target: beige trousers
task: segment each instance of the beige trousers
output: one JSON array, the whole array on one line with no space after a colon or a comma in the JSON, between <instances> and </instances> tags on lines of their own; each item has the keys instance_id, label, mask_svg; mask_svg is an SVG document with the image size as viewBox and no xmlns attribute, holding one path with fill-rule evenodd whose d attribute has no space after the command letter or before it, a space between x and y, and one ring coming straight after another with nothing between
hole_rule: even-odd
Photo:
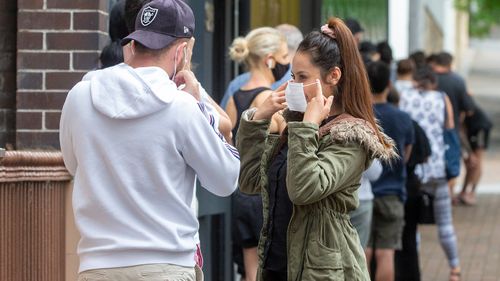
<instances>
[{"instance_id":1,"label":"beige trousers","mask_svg":"<svg viewBox=\"0 0 500 281\"><path fill-rule=\"evenodd\" d=\"M198 266L192 267L185 267L168 264L147 264L147 265L113 268L98 269L81 272L78 277L78 281L203 281L203 274L201 270Z\"/></svg>"}]
</instances>

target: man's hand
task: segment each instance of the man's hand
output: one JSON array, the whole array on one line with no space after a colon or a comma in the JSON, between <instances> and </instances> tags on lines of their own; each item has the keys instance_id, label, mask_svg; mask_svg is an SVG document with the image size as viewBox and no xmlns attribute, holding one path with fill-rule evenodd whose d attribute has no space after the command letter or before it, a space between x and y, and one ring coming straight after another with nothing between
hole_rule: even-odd
<instances>
[{"instance_id":1,"label":"man's hand","mask_svg":"<svg viewBox=\"0 0 500 281\"><path fill-rule=\"evenodd\" d=\"M188 70L183 70L179 72L178 72L174 78L174 83L179 87L182 85L184 85L182 89L180 89L190 94L198 101L201 99L199 87L199 83L196 78L193 72Z\"/></svg>"}]
</instances>

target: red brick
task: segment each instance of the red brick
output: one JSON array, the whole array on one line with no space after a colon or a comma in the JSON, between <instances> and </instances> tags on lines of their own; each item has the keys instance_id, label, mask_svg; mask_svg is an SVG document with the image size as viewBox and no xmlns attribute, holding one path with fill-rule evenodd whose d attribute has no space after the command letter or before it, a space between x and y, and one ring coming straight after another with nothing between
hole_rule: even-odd
<instances>
[{"instance_id":1,"label":"red brick","mask_svg":"<svg viewBox=\"0 0 500 281\"><path fill-rule=\"evenodd\" d=\"M73 55L73 68L76 70L91 70L97 68L99 65L99 53L95 52L95 53L78 52L74 52Z\"/></svg>"},{"instance_id":2,"label":"red brick","mask_svg":"<svg viewBox=\"0 0 500 281\"><path fill-rule=\"evenodd\" d=\"M29 29L33 30L40 29L69 29L71 24L70 13L64 12L18 12L18 29Z\"/></svg>"},{"instance_id":3,"label":"red brick","mask_svg":"<svg viewBox=\"0 0 500 281\"><path fill-rule=\"evenodd\" d=\"M46 0L47 2L47 8L50 9L54 8L61 9L92 9L107 10L107 1L103 0L70 0L72 1L64 0Z\"/></svg>"},{"instance_id":4,"label":"red brick","mask_svg":"<svg viewBox=\"0 0 500 281\"><path fill-rule=\"evenodd\" d=\"M105 15L96 11L97 12L75 12L73 15L73 29L78 30L98 30L102 31L107 32L108 17Z\"/></svg>"},{"instance_id":5,"label":"red brick","mask_svg":"<svg viewBox=\"0 0 500 281\"><path fill-rule=\"evenodd\" d=\"M51 89L61 89L68 90L72 88L76 83L80 81L83 76L86 72L56 72L52 73L46 73L46 88L50 90Z\"/></svg>"},{"instance_id":6,"label":"red brick","mask_svg":"<svg viewBox=\"0 0 500 281\"><path fill-rule=\"evenodd\" d=\"M96 32L91 32L87 33L47 33L46 37L47 48L53 50L99 50L103 48L107 41L107 36Z\"/></svg>"},{"instance_id":7,"label":"red brick","mask_svg":"<svg viewBox=\"0 0 500 281\"><path fill-rule=\"evenodd\" d=\"M17 61L17 65L18 69L57 69L62 70L69 69L69 65L70 57L69 53L55 53L33 52L18 52Z\"/></svg>"},{"instance_id":8,"label":"red brick","mask_svg":"<svg viewBox=\"0 0 500 281\"><path fill-rule=\"evenodd\" d=\"M50 150L55 149L60 149L59 138L59 134L56 132L16 132L16 146L18 150L25 149L46 149Z\"/></svg>"},{"instance_id":9,"label":"red brick","mask_svg":"<svg viewBox=\"0 0 500 281\"><path fill-rule=\"evenodd\" d=\"M42 49L43 47L43 33L33 32L19 32L17 35L17 48L20 49Z\"/></svg>"},{"instance_id":10,"label":"red brick","mask_svg":"<svg viewBox=\"0 0 500 281\"><path fill-rule=\"evenodd\" d=\"M43 8L43 1L45 0L18 0L18 8L21 9L39 9ZM4 0L7 1L13 1L11 0Z\"/></svg>"},{"instance_id":11,"label":"red brick","mask_svg":"<svg viewBox=\"0 0 500 281\"><path fill-rule=\"evenodd\" d=\"M42 128L42 112L17 112L16 117L16 128L19 129L24 129L41 130Z\"/></svg>"},{"instance_id":12,"label":"red brick","mask_svg":"<svg viewBox=\"0 0 500 281\"><path fill-rule=\"evenodd\" d=\"M42 73L23 72L19 72L17 76L17 85L18 89L42 89L43 80L43 76Z\"/></svg>"},{"instance_id":13,"label":"red brick","mask_svg":"<svg viewBox=\"0 0 500 281\"><path fill-rule=\"evenodd\" d=\"M58 130L59 128L61 113L59 112L46 112L45 115L45 128L51 130Z\"/></svg>"},{"instance_id":14,"label":"red brick","mask_svg":"<svg viewBox=\"0 0 500 281\"><path fill-rule=\"evenodd\" d=\"M61 93L53 92L47 91L49 92L17 92L17 109L50 109L54 110L55 109L59 110L62 109L67 93Z\"/></svg>"}]
</instances>

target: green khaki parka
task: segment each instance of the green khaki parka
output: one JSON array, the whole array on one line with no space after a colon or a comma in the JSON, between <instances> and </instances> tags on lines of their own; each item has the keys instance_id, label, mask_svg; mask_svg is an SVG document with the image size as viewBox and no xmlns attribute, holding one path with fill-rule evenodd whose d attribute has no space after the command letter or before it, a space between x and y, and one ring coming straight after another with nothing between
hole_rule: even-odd
<instances>
[{"instance_id":1,"label":"green khaki parka","mask_svg":"<svg viewBox=\"0 0 500 281\"><path fill-rule=\"evenodd\" d=\"M357 191L360 185L361 175L369 166L373 158L388 160L396 156L393 148L387 148L381 144L369 123L361 119L355 118L347 114L343 114L319 128L316 124L304 122L288 122L288 149L286 185L288 194L293 204L293 211L287 232L288 281L308 280L313 281L327 280L370 281L364 254L357 233L350 222L348 214L359 206ZM279 134L268 134L269 120L250 121L255 113L255 109L249 109L243 113L237 137L237 147L241 156L240 190L246 194L262 194L264 221L258 247L259 263L258 280L262 279L261 273L263 258L263 249L266 241L269 200L267 192L267 174L268 168L279 142ZM383 134L387 142L393 145L392 140Z\"/></svg>"}]
</instances>

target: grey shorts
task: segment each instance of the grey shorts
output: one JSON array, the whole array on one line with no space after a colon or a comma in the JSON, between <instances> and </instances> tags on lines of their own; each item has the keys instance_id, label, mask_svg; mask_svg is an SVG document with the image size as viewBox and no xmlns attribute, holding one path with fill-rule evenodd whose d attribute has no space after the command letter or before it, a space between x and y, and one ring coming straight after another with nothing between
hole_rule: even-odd
<instances>
[{"instance_id":1,"label":"grey shorts","mask_svg":"<svg viewBox=\"0 0 500 281\"><path fill-rule=\"evenodd\" d=\"M368 243L368 247L375 249L392 249L399 250L402 246L402 233L404 225L404 205L401 201L398 196L382 196L374 199L372 224L371 229L371 234Z\"/></svg>"},{"instance_id":2,"label":"grey shorts","mask_svg":"<svg viewBox=\"0 0 500 281\"><path fill-rule=\"evenodd\" d=\"M142 265L126 267L108 268L90 270L79 273L78 277L78 281L93 281L110 280L133 281L140 280L144 281L167 280L203 281L203 274L200 268L196 266L194 267L186 267L168 264L145 264L147 265Z\"/></svg>"},{"instance_id":3,"label":"grey shorts","mask_svg":"<svg viewBox=\"0 0 500 281\"><path fill-rule=\"evenodd\" d=\"M350 219L352 224L358 233L358 234L362 247L365 248L367 247L370 234L371 230L372 217L373 209L373 200L360 200L360 203L357 209L350 213Z\"/></svg>"}]
</instances>

